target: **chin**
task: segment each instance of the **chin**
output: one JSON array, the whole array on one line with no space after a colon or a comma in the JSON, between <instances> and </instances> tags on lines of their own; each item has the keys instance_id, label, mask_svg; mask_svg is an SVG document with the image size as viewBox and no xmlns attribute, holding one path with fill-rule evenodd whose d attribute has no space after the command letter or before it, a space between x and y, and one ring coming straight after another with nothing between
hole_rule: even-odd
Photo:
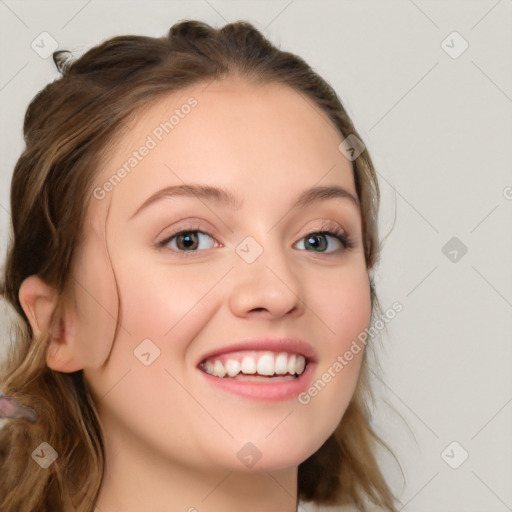
<instances>
[{"instance_id":1,"label":"chin","mask_svg":"<svg viewBox=\"0 0 512 512\"><path fill-rule=\"evenodd\" d=\"M259 442L238 443L235 453L236 459L227 461L229 468L226 469L247 473L282 470L292 468L296 468L303 462L317 451L323 444L330 434L315 439L305 433L298 439L294 436L279 436L274 433L267 439L263 439ZM269 439L274 436L275 434L275 439Z\"/></svg>"}]
</instances>

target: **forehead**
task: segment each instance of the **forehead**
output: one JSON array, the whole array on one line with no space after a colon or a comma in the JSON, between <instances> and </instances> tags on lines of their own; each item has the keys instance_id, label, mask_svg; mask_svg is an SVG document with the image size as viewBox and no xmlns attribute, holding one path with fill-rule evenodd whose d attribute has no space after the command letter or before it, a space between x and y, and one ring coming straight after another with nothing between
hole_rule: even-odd
<instances>
[{"instance_id":1,"label":"forehead","mask_svg":"<svg viewBox=\"0 0 512 512\"><path fill-rule=\"evenodd\" d=\"M325 176L355 193L351 163L339 152L338 147L343 138L325 112L309 98L285 85L276 83L256 85L235 78L194 86L169 94L151 103L127 123L127 128L107 154L95 181L96 186L102 186L117 175L122 174L108 193L109 200L125 202L148 196L160 187L188 182L205 183L237 189L238 194L262 192L265 187L294 195L307 186L312 186Z\"/></svg>"}]
</instances>

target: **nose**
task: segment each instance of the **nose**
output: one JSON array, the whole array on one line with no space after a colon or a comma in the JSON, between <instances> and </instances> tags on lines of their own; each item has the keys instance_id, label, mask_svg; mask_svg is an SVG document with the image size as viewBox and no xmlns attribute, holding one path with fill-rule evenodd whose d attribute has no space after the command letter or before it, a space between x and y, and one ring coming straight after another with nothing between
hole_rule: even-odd
<instances>
[{"instance_id":1,"label":"nose","mask_svg":"<svg viewBox=\"0 0 512 512\"><path fill-rule=\"evenodd\" d=\"M262 247L263 251L254 261L250 262L237 254L235 268L231 274L232 286L230 297L230 308L236 316L243 317L256 314L270 318L279 318L289 314L299 317L304 311L303 292L299 277L293 270L289 257L284 248L277 243L265 243Z\"/></svg>"}]
</instances>

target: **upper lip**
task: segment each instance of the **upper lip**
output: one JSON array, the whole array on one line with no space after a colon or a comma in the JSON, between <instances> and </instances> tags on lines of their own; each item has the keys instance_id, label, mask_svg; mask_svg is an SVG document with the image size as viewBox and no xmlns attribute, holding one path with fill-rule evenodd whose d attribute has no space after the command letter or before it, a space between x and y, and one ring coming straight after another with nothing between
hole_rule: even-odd
<instances>
[{"instance_id":1,"label":"upper lip","mask_svg":"<svg viewBox=\"0 0 512 512\"><path fill-rule=\"evenodd\" d=\"M225 353L247 350L270 351L278 353L281 352L287 352L304 356L308 362L317 362L317 353L313 346L306 342L297 338L285 337L258 337L239 341L232 344L216 348L202 356L199 361L198 365L207 359L210 359Z\"/></svg>"}]
</instances>

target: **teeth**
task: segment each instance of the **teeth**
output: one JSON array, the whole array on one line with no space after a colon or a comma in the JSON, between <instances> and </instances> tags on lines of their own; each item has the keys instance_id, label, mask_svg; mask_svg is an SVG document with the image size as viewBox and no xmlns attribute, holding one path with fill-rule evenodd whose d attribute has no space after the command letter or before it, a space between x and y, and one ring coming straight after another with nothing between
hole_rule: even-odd
<instances>
[{"instance_id":1,"label":"teeth","mask_svg":"<svg viewBox=\"0 0 512 512\"><path fill-rule=\"evenodd\" d=\"M305 367L305 358L302 356L298 356L296 360L296 364L295 369L297 374L300 375L304 371Z\"/></svg>"},{"instance_id":2,"label":"teeth","mask_svg":"<svg viewBox=\"0 0 512 512\"><path fill-rule=\"evenodd\" d=\"M203 363L202 367L206 373L222 378L226 376L233 378L239 374L252 375L257 374L271 377L275 375L283 375L287 374L294 375L301 375L305 369L306 361L304 357L299 355L282 352L276 355L272 352L264 352L258 357L244 356L241 362L236 359L228 359L223 363L220 359L208 360Z\"/></svg>"},{"instance_id":3,"label":"teeth","mask_svg":"<svg viewBox=\"0 0 512 512\"><path fill-rule=\"evenodd\" d=\"M287 361L287 357L288 357L286 353L279 353L277 357L275 359L275 373L279 375L282 375L287 373L288 372Z\"/></svg>"},{"instance_id":4,"label":"teeth","mask_svg":"<svg viewBox=\"0 0 512 512\"><path fill-rule=\"evenodd\" d=\"M274 375L274 357L273 353L266 353L260 357L257 363L257 373L261 375L271 376Z\"/></svg>"},{"instance_id":5,"label":"teeth","mask_svg":"<svg viewBox=\"0 0 512 512\"><path fill-rule=\"evenodd\" d=\"M241 368L242 373L249 375L251 374L255 374L257 370L257 364L254 358L245 356L242 361Z\"/></svg>"},{"instance_id":6,"label":"teeth","mask_svg":"<svg viewBox=\"0 0 512 512\"><path fill-rule=\"evenodd\" d=\"M231 359L229 359L226 363L225 367L226 371L229 376L230 377L234 377L239 374L241 369L241 365L238 361Z\"/></svg>"},{"instance_id":7,"label":"teeth","mask_svg":"<svg viewBox=\"0 0 512 512\"><path fill-rule=\"evenodd\" d=\"M214 364L209 360L208 360L204 363L203 367L206 372L207 373L213 375L214 369Z\"/></svg>"},{"instance_id":8,"label":"teeth","mask_svg":"<svg viewBox=\"0 0 512 512\"><path fill-rule=\"evenodd\" d=\"M215 360L215 361L213 365L213 375L214 375L221 378L225 376L226 372L224 366L220 360Z\"/></svg>"},{"instance_id":9,"label":"teeth","mask_svg":"<svg viewBox=\"0 0 512 512\"><path fill-rule=\"evenodd\" d=\"M292 375L296 373L296 359L297 359L295 354L293 354L289 356L287 366L288 373L292 374Z\"/></svg>"}]
</instances>

